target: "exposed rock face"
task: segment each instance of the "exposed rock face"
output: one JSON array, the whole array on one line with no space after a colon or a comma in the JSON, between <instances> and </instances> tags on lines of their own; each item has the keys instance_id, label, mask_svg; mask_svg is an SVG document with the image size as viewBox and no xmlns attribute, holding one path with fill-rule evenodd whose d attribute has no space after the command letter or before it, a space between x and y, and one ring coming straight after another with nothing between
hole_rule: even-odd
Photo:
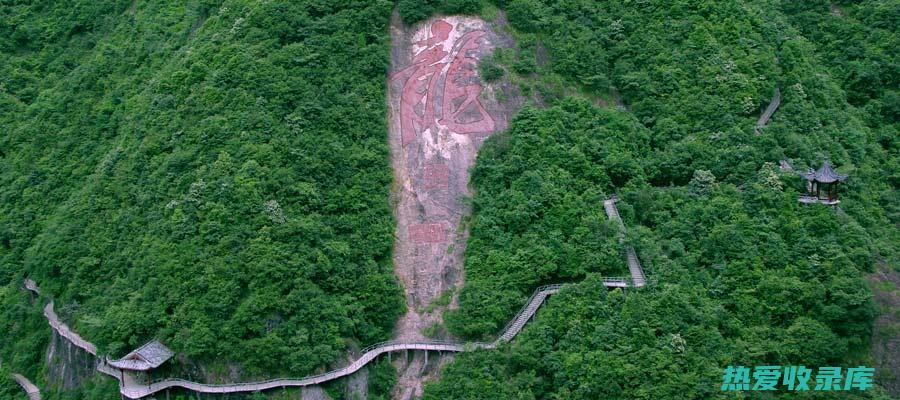
<instances>
[{"instance_id":1,"label":"exposed rock face","mask_svg":"<svg viewBox=\"0 0 900 400\"><path fill-rule=\"evenodd\" d=\"M347 378L347 382L345 392L347 399L368 399L368 367L364 367Z\"/></svg>"},{"instance_id":2,"label":"exposed rock face","mask_svg":"<svg viewBox=\"0 0 900 400\"><path fill-rule=\"evenodd\" d=\"M90 379L95 373L94 359L92 355L75 346L68 340L59 335L56 330L51 330L52 333L51 338L47 351L48 379L53 386L57 386L66 389L70 389L78 387L85 381Z\"/></svg>"},{"instance_id":3,"label":"exposed rock face","mask_svg":"<svg viewBox=\"0 0 900 400\"><path fill-rule=\"evenodd\" d=\"M875 364L876 374L876 381L890 393L895 396L900 396L900 337L893 333L900 327L900 273L891 269L885 261L880 261L874 273L868 275L867 278L873 288L874 299L879 308L880 314L874 324L872 339L872 353Z\"/></svg>"},{"instance_id":4,"label":"exposed rock face","mask_svg":"<svg viewBox=\"0 0 900 400\"><path fill-rule=\"evenodd\" d=\"M433 332L443 323L442 314L447 308L455 306L458 290L463 281L462 259L469 231L459 223L468 212L463 199L469 196L469 170L474 163L477 150L489 135L507 128L512 111L521 103L516 95L502 107L494 95L497 88L481 82L476 63L506 39L502 39L482 20L470 17L438 17L412 27L403 27L396 16L392 25L392 60L389 87L390 128L389 139L397 188L393 200L396 205L397 226L394 259L395 271L404 286L408 310L398 323L396 338L403 340L426 339L425 330ZM428 364L424 352L397 359L396 363L401 373L395 397L405 399L421 397L423 375L431 375L441 361L434 355ZM451 301L435 302L442 297Z\"/></svg>"},{"instance_id":5,"label":"exposed rock face","mask_svg":"<svg viewBox=\"0 0 900 400\"><path fill-rule=\"evenodd\" d=\"M301 400L331 400L320 386L310 386L308 387L304 387L301 392Z\"/></svg>"}]
</instances>

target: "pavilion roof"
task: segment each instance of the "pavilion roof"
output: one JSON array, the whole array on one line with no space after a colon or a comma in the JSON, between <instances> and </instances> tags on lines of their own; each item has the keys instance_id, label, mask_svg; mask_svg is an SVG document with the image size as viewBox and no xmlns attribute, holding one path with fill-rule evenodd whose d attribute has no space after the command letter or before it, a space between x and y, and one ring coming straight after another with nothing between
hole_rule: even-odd
<instances>
[{"instance_id":1,"label":"pavilion roof","mask_svg":"<svg viewBox=\"0 0 900 400\"><path fill-rule=\"evenodd\" d=\"M144 371L156 368L174 355L172 351L156 340L152 340L118 360L109 361L110 365L120 369Z\"/></svg>"},{"instance_id":2,"label":"pavilion roof","mask_svg":"<svg viewBox=\"0 0 900 400\"><path fill-rule=\"evenodd\" d=\"M810 181L815 181L823 183L828 183L844 181L848 178L848 174L840 174L835 171L827 159L818 170L814 170L810 169L806 172L800 174Z\"/></svg>"}]
</instances>

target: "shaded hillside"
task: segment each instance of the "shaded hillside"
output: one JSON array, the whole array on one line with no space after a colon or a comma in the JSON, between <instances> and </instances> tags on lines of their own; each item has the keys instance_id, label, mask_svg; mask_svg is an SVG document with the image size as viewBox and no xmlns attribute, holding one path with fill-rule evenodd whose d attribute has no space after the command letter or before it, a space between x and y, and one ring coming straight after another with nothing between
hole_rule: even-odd
<instances>
[{"instance_id":1,"label":"shaded hillside","mask_svg":"<svg viewBox=\"0 0 900 400\"><path fill-rule=\"evenodd\" d=\"M390 264L393 224L388 198L391 181L385 123L385 80L389 51L388 27L391 2L313 2L285 4L244 1L193 1L181 6L168 2L89 1L69 2L33 1L3 6L0 22L0 192L0 282L10 284L9 297L25 275L35 279L79 332L99 345L101 352L119 356L154 337L196 361L238 362L248 375L305 374L319 370L343 355L351 342L368 343L387 338L403 306ZM16 352L15 337L0 346L4 361ZM0 319L15 318L5 310ZM17 368L34 368L23 361Z\"/></svg>"},{"instance_id":2,"label":"shaded hillside","mask_svg":"<svg viewBox=\"0 0 900 400\"><path fill-rule=\"evenodd\" d=\"M894 57L896 2L843 5L845 22L815 23L836 17L826 2L806 8L776 1L742 2L615 2L515 0L500 3L520 49L496 60L496 69L520 82L542 108L522 111L508 133L488 140L473 175L475 205L466 265L467 282L457 314L448 316L452 332L474 338L502 323L534 285L572 277L565 263L582 258L564 239L596 228L589 218L571 218L598 212L601 201L570 201L588 194L617 192L631 242L657 286L611 294L597 284L599 276L623 261L594 252L583 283L553 299L518 341L496 352L461 355L426 392L426 399L483 398L483 393L498 393L496 398L719 398L722 369L727 365L875 365L868 353L875 308L864 276L881 256L894 266L898 259L898 128L892 111L897 72ZM796 174L778 171L778 161L787 159L800 168L817 167L826 158L852 177L843 188L840 210L820 205L801 207L796 198L806 185ZM753 133L754 122L778 86L783 94L783 102L759 137ZM606 102L569 99L572 91L589 100L620 94L621 106L611 111L596 107ZM882 391L835 394L833 398L886 398ZM550 197L555 187L568 184L567 197ZM822 38L841 37L840 45ZM504 282L502 291L488 282ZM846 49L845 59L833 57ZM565 215L555 211L565 203ZM496 15L489 6L481 12Z\"/></svg>"}]
</instances>

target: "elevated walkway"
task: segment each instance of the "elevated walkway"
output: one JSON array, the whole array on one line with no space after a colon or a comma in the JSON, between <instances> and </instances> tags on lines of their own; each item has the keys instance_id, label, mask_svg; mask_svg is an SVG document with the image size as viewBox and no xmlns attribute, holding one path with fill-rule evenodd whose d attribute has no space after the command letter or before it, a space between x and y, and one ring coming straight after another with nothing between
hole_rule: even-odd
<instances>
[{"instance_id":1,"label":"elevated walkway","mask_svg":"<svg viewBox=\"0 0 900 400\"><path fill-rule=\"evenodd\" d=\"M447 352L462 352L480 349L492 349L515 338L532 318L547 298L561 290L563 284L554 284L537 288L522 308L509 322L493 342L462 342L431 340L407 342L391 341L374 344L360 351L360 356L347 366L319 374L298 378L273 379L264 381L227 384L207 384L172 378L159 380L148 384L136 384L130 379L124 379L123 371L112 364L104 357L98 359L96 368L99 372L117 379L120 384L120 393L124 396L133 399L149 396L166 389L180 387L200 393L225 393L252 392L282 387L299 387L319 384L352 374L382 354L398 351L415 350ZM604 286L616 288L639 287L646 285L646 279L639 260L633 247L626 246L626 260L631 276L627 278L623 277L608 277L603 279ZM54 304L51 300L44 308L44 314L52 328L71 343L97 357L97 347L84 339L60 320L54 309ZM604 208L609 219L617 221L623 230L619 240L623 244L625 228L616 206L616 199L612 198L604 201ZM29 279L25 281L25 288L40 295L40 290L35 282ZM37 391L37 396L30 399L40 399L40 395Z\"/></svg>"},{"instance_id":2,"label":"elevated walkway","mask_svg":"<svg viewBox=\"0 0 900 400\"><path fill-rule=\"evenodd\" d=\"M754 125L754 130L756 135L761 135L762 129L767 123L779 106L781 101L781 97L780 88L776 88L774 92L773 97L769 104L765 110L760 116L755 126Z\"/></svg>"},{"instance_id":3,"label":"elevated walkway","mask_svg":"<svg viewBox=\"0 0 900 400\"><path fill-rule=\"evenodd\" d=\"M646 285L647 280L639 259L633 247L625 245L626 258L626 262L628 266L631 277L631 283L636 287L641 287ZM616 206L617 199L613 197L604 201L604 209L609 219L618 222L623 233L620 237L620 243L625 243L624 232L627 232ZM619 287L628 287L627 283L625 286L616 286Z\"/></svg>"},{"instance_id":4,"label":"elevated walkway","mask_svg":"<svg viewBox=\"0 0 900 400\"><path fill-rule=\"evenodd\" d=\"M97 355L97 350L96 346L81 337L60 320L58 316L55 312L53 301L51 301L44 307L43 314L47 319L50 326L61 336L67 339L69 342L95 356ZM33 292L38 295L42 294L36 283L30 279L25 279L24 284L25 289Z\"/></svg>"},{"instance_id":5,"label":"elevated walkway","mask_svg":"<svg viewBox=\"0 0 900 400\"><path fill-rule=\"evenodd\" d=\"M59 319L54 309L54 304L52 301L46 305L43 312L49 323L52 328L57 331L59 335L65 338L74 345L84 350L94 356L97 356L97 350L96 346L82 338Z\"/></svg>"},{"instance_id":6,"label":"elevated walkway","mask_svg":"<svg viewBox=\"0 0 900 400\"><path fill-rule=\"evenodd\" d=\"M26 393L29 400L41 400L41 396L39 388L35 385L29 380L20 374L15 373L11 375L16 381L23 389Z\"/></svg>"},{"instance_id":7,"label":"elevated walkway","mask_svg":"<svg viewBox=\"0 0 900 400\"><path fill-rule=\"evenodd\" d=\"M145 397L166 389L178 387L187 389L200 393L226 393L251 392L283 387L292 387L316 385L352 374L382 354L396 351L415 350L447 352L461 352L479 349L494 349L503 342L511 341L535 314L547 297L558 292L564 285L559 284L538 287L525 305L507 325L494 342L461 342L432 340L408 342L390 341L374 344L360 351L361 355L347 366L320 374L298 378L289 378L252 382L228 384L207 384L172 378L159 380L146 385L133 384L131 379L123 379L123 371L109 363L105 358L99 358L96 367L97 371L120 381L120 392L123 396L133 399ZM59 320L51 300L44 309L44 314L52 328L68 341L96 357L97 347L84 339ZM25 285L27 289L39 293L37 285L33 281ZM38 397L30 397L31 400L40 399L40 393L36 392Z\"/></svg>"}]
</instances>

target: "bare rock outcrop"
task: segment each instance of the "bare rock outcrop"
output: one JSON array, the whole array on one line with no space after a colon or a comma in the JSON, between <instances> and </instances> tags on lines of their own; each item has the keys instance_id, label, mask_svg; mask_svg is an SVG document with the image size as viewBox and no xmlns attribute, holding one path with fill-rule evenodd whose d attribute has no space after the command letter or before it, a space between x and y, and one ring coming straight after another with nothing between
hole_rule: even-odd
<instances>
[{"instance_id":1,"label":"bare rock outcrop","mask_svg":"<svg viewBox=\"0 0 900 400\"><path fill-rule=\"evenodd\" d=\"M90 379L95 373L94 357L87 352L73 345L70 341L63 337L55 330L51 330L51 339L46 353L48 369L48 380L54 386L66 389L71 389L79 387L86 381Z\"/></svg>"},{"instance_id":2,"label":"bare rock outcrop","mask_svg":"<svg viewBox=\"0 0 900 400\"><path fill-rule=\"evenodd\" d=\"M497 46L511 41L496 34L489 23L474 17L437 17L411 27L404 27L395 16L392 26L392 57L388 96L390 115L389 137L396 188L392 199L396 205L397 226L394 259L395 272L404 286L408 312L398 321L396 338L400 340L418 340L441 331L443 311L456 305L456 299L464 278L462 266L468 231L461 223L469 211L464 200L471 195L469 188L469 171L474 163L477 151L487 137L508 127L510 116L521 104L520 96L505 92L503 104L497 100L497 90L511 88L509 83L492 85L481 80L476 64ZM394 398L417 398L422 396L422 381L437 374L441 360L434 356L429 364L425 354L417 353L395 362L401 374Z\"/></svg>"}]
</instances>

